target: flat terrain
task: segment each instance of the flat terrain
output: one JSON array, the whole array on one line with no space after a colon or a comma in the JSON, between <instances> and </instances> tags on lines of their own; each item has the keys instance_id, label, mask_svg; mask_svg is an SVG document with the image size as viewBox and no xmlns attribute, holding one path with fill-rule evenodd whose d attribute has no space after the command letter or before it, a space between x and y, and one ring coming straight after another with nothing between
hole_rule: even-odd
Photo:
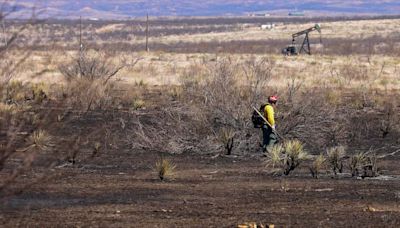
<instances>
[{"instance_id":1,"label":"flat terrain","mask_svg":"<svg viewBox=\"0 0 400 228\"><path fill-rule=\"evenodd\" d=\"M263 167L260 156L254 153L246 157L230 156L211 157L185 153L180 155L168 156L177 166L176 173L173 179L161 182L153 169L154 165L160 154L148 151L115 151L90 163L73 167L64 167L55 169L66 171L63 177L37 186L14 198L1 208L1 225L5 227L54 227L55 225L71 227L209 227L231 227L248 222L256 222L264 225L314 227L318 226L371 227L398 227L400 223L400 171L397 167L399 160L388 159L383 162L387 179L354 179L344 175L337 179L333 179L328 175L324 175L318 180L312 179L306 169L299 170L289 177L270 175Z\"/></svg>"},{"instance_id":2,"label":"flat terrain","mask_svg":"<svg viewBox=\"0 0 400 228\"><path fill-rule=\"evenodd\" d=\"M256 223L261 227L271 225L278 227L400 227L400 99L400 52L399 19L360 20L326 19L322 24L322 44L318 32L311 35L313 55L283 56L280 50L291 42L291 34L321 21L311 18L288 18L277 21L273 18L188 18L179 20L152 19L150 29L150 52L144 52L144 21L83 21L83 56L77 52L79 32L76 21L58 21L29 26L5 53L6 59L0 64L16 69L0 71L1 76L10 75L11 81L3 85L0 106L0 227L235 227L241 224ZM287 177L266 166L258 146L258 130L252 127L250 105L260 105L270 94L278 94L280 100L277 109L278 130L288 139L299 139L311 156ZM312 179L309 168L316 157L334 146L343 146L347 149L344 172L336 177L325 166L319 179ZM376 154L381 175L371 178L351 177L349 170L350 159L359 153ZM165 157L176 165L174 175L161 182L156 171L156 162ZM232 155L225 155L223 135L231 129L235 142ZM48 140L30 140L32 135L43 128L48 134ZM17 31L20 25L6 24L5 30L11 33ZM261 30L260 25L271 23L277 25L271 30ZM24 148L35 148L28 154ZM38 150L47 143L47 150ZM109 77L116 68L118 73Z\"/></svg>"}]
</instances>

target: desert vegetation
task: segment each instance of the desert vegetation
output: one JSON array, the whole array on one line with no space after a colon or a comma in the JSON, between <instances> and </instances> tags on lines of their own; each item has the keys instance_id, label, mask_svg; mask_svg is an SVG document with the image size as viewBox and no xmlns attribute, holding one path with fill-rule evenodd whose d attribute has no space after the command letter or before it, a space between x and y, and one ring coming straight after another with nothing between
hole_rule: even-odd
<instances>
[{"instance_id":1,"label":"desert vegetation","mask_svg":"<svg viewBox=\"0 0 400 228\"><path fill-rule=\"evenodd\" d=\"M15 21L0 17L4 24L3 35L6 39L0 49L0 100L0 189L2 226L34 225L49 226L64 218L67 226L110 224L124 226L135 220L138 226L154 225L179 226L213 226L220 224L233 226L254 220L261 224L330 226L333 220L319 221L328 214L338 220L349 221L349 215L362 216L367 208L379 208L380 214L370 214L370 220L350 221L355 225L387 224L394 226L399 223L397 201L400 147L399 64L399 35L391 29L380 30L382 23L397 26L398 18L317 18L296 20L284 18L264 19L215 18L166 20L154 19L150 22L150 51L144 51L144 21L83 21L82 39L79 43L78 21L57 21L37 22ZM259 107L270 94L278 94L279 100L276 113L277 130L283 138L272 150L263 155L260 146L260 130L253 128L251 121L252 107ZM315 55L286 57L278 54L290 39L290 34L300 27L306 27L317 20L324 22L327 33L322 44L314 45ZM276 30L261 31L259 24L277 23ZM275 216L289 211L290 216ZM362 33L364 28L375 35ZM25 209L26 204L38 210ZM68 212L73 219L65 219ZM341 25L345 19L349 26Z\"/></svg>"}]
</instances>

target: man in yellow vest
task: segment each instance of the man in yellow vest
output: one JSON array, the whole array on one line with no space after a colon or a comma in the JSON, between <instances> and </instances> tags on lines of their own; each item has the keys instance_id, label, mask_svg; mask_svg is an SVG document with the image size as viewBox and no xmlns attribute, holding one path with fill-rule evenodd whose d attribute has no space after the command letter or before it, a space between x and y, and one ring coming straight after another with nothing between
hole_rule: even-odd
<instances>
[{"instance_id":1,"label":"man in yellow vest","mask_svg":"<svg viewBox=\"0 0 400 228\"><path fill-rule=\"evenodd\" d=\"M275 118L274 109L276 108L276 104L278 100L278 96L269 96L268 98L268 102L265 106L264 111L264 116L268 123L269 124L265 123L262 128L263 138L263 152L270 152L272 147L276 144L278 140L278 136L275 131Z\"/></svg>"}]
</instances>

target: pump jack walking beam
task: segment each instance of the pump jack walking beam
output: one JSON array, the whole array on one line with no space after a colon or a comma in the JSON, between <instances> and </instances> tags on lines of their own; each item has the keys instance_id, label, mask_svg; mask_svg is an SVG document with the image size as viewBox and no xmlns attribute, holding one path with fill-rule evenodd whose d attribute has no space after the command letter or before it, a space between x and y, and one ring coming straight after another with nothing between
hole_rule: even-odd
<instances>
[{"instance_id":1,"label":"pump jack walking beam","mask_svg":"<svg viewBox=\"0 0 400 228\"><path fill-rule=\"evenodd\" d=\"M311 51L309 39L309 33L316 30L320 33L321 33L321 28L319 24L316 24L315 26L305 30L292 34L292 45L295 45L295 41L297 37L304 35L305 35L302 45L299 51L299 53L302 53L303 51L308 54L311 55Z\"/></svg>"}]
</instances>

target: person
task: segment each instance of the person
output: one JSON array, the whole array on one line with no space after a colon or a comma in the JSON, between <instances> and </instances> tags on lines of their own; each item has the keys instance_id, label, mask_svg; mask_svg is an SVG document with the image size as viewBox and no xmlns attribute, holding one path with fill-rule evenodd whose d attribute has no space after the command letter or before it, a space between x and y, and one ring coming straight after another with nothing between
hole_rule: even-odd
<instances>
[{"instance_id":1,"label":"person","mask_svg":"<svg viewBox=\"0 0 400 228\"><path fill-rule=\"evenodd\" d=\"M270 152L272 147L278 142L278 136L275 130L276 123L275 122L275 113L276 104L278 100L278 96L269 96L268 99L268 103L265 105L264 110L264 116L268 123L264 123L262 127L263 139L263 153L268 152Z\"/></svg>"}]
</instances>

